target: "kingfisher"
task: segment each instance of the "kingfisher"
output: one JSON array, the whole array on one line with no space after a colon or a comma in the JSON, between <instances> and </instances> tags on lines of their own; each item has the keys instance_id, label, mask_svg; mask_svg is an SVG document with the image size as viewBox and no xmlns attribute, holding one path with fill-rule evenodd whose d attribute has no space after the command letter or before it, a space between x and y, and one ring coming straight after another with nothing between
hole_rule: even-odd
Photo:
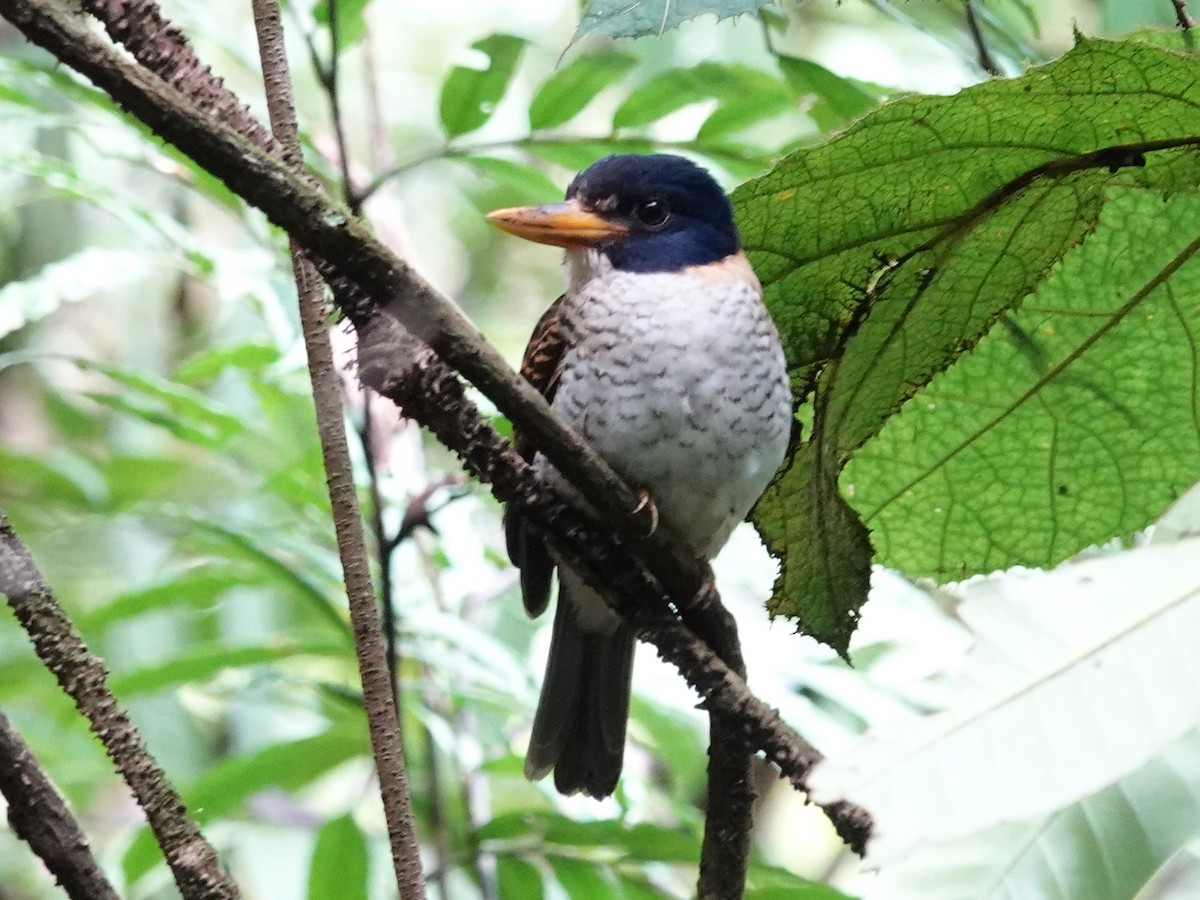
<instances>
[{"instance_id":1,"label":"kingfisher","mask_svg":"<svg viewBox=\"0 0 1200 900\"><path fill-rule=\"evenodd\" d=\"M643 499L651 522L665 523L697 556L712 560L761 495L784 459L793 419L790 385L779 336L764 304L760 284L743 252L730 201L709 173L685 158L666 154L618 154L601 159L572 179L562 203L496 210L487 219L505 232L565 249L566 290L541 317L524 352L521 374ZM508 555L519 569L524 607L533 618L548 608L554 570L558 567L558 594L550 650L525 762L525 776L534 782L552 771L559 792L603 798L614 792L623 763L636 635L580 575L557 562L542 533L510 506L504 518ZM544 477L570 492L570 486L527 440L515 434L515 448Z\"/></svg>"}]
</instances>

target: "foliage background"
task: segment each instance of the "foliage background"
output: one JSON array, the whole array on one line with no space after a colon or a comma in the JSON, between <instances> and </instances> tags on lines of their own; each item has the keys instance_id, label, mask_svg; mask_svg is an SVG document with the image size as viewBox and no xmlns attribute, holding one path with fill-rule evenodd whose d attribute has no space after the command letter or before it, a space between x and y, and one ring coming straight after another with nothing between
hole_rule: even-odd
<instances>
[{"instance_id":1,"label":"foliage background","mask_svg":"<svg viewBox=\"0 0 1200 900\"><path fill-rule=\"evenodd\" d=\"M118 117L104 99L0 29L0 281L0 502L115 677L113 685L252 897L388 897L382 821L374 798L283 243L207 177ZM370 5L364 30L345 6L339 72L351 178L360 186L396 166L398 170L365 204L373 225L516 359L533 321L561 284L555 256L488 231L481 210L554 197L570 173L611 150L677 145L705 159L729 187L762 173L787 149L814 144L884 97L911 90L946 94L982 78L958 4L818 3L786 9L786 27L706 17L641 41L571 40L579 10L565 3ZM704 723L677 677L644 652L639 661L628 773L616 798L603 804L563 799L520 778L520 762L548 636L521 616L492 504L485 494L444 487L433 494L435 533L423 530L400 548L392 574L402 633L405 735L434 882L448 896L476 896L481 882L504 896L686 896L698 848ZM718 563L718 581L742 624L753 688L828 754L838 754L870 726L965 703L956 679L972 639L952 598L880 569L852 653L856 668L762 612L773 568L748 528ZM170 897L173 891L133 808L99 750L10 621L0 621L0 702L84 818L101 856L131 897ZM766 773L751 896L833 896L791 872L859 894L881 885L844 854L821 819ZM1072 25L1088 33L1117 33L1145 24L1141 3L997 3L981 9L998 65L1011 75L1070 46ZM377 410L371 463L393 527L409 500L456 469L439 449ZM257 57L246 8L224 3L163 5L242 96L257 98ZM291 7L291 50L310 162L333 182L341 175L331 114L300 35L328 54L327 9ZM1192 832L1186 829L1130 864L1127 840L1092 840L1108 869L1136 874L1085 894L1052 870L1014 873L1074 896L1118 896L1191 850ZM18 841L0 834L0 898L54 896L50 882ZM1036 838L1066 858L1086 841L1090 792L1077 791ZM542 89L571 73L592 78L617 73L581 115L561 119L569 93ZM511 59L511 77L479 78L479 40L495 61ZM1163 779L1182 778L1195 756L1171 745ZM980 839L997 865L1013 859L1012 835ZM915 890L895 877L883 897ZM363 453L362 491L372 491ZM779 61L782 54L826 69Z\"/></svg>"}]
</instances>

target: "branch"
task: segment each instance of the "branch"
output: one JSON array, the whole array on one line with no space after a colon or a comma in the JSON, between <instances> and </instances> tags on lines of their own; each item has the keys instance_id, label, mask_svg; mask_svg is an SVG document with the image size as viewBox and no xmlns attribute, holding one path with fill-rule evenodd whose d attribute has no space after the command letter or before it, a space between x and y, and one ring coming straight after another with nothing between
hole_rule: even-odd
<instances>
[{"instance_id":1,"label":"branch","mask_svg":"<svg viewBox=\"0 0 1200 900\"><path fill-rule=\"evenodd\" d=\"M665 605L666 595L692 620L689 602L705 579L707 565L674 550L663 528L647 539L639 534L629 515L638 499L602 461L551 413L543 398L511 370L454 305L434 291L337 206L223 126L200 113L179 92L131 64L66 15L29 0L0 0L0 12L33 40L89 78L160 135L175 144L305 246L333 286L344 311L359 329L360 339L396 329L380 327L380 307L369 298L386 298L383 308L433 348L441 359L421 347L422 377L462 392L462 387L441 362L453 364L529 436L590 503L616 525L620 540L585 518L544 485L469 404L437 407L418 414L404 399L398 402L454 449L473 455L472 471L493 484L498 499L515 502L555 539L565 560L602 584L607 596L623 598L618 606L667 659L675 662L712 711L733 717L752 745L765 751L800 789L820 755L748 691L743 680L720 661ZM861 853L870 826L866 812L850 807L830 806L841 817L839 832ZM370 371L360 365L363 381L397 401L405 379L394 376L393 357ZM437 427L438 416L459 414L449 436Z\"/></svg>"},{"instance_id":2,"label":"branch","mask_svg":"<svg viewBox=\"0 0 1200 900\"><path fill-rule=\"evenodd\" d=\"M1195 26L1195 22L1190 16L1186 8L1186 0L1171 0L1175 12L1177 24L1185 34L1189 33Z\"/></svg>"},{"instance_id":3,"label":"branch","mask_svg":"<svg viewBox=\"0 0 1200 900\"><path fill-rule=\"evenodd\" d=\"M966 0L965 6L967 26L976 49L978 64L983 71L992 76L999 76L1003 74L992 56L981 27L975 8L974 0Z\"/></svg>"},{"instance_id":4,"label":"branch","mask_svg":"<svg viewBox=\"0 0 1200 900\"><path fill-rule=\"evenodd\" d=\"M185 900L230 900L239 896L237 887L224 872L216 854L187 813L185 805L147 749L142 738L109 689L104 662L90 651L58 604L29 553L4 516L0 514L0 593L5 594L16 618L31 638L35 651L85 717L142 808Z\"/></svg>"},{"instance_id":5,"label":"branch","mask_svg":"<svg viewBox=\"0 0 1200 900\"><path fill-rule=\"evenodd\" d=\"M393 698L393 676L385 655L345 430L339 379L335 373L328 328L325 319L324 286L316 269L294 240L290 246L323 459L363 689L363 697L400 897L417 899L425 897L422 869L403 749L399 740L398 710ZM274 0L252 0L256 30L272 128L293 168L298 168L302 157L278 3Z\"/></svg>"},{"instance_id":6,"label":"branch","mask_svg":"<svg viewBox=\"0 0 1200 900\"><path fill-rule=\"evenodd\" d=\"M753 805L757 795L752 777L753 750L737 722L723 715L710 714L709 729L710 733L705 825L700 863L698 889L699 900L723 900L742 897L744 893L753 819ZM720 623L720 628L700 635L732 672L742 679L747 677L735 620L714 596L713 620Z\"/></svg>"},{"instance_id":7,"label":"branch","mask_svg":"<svg viewBox=\"0 0 1200 900\"><path fill-rule=\"evenodd\" d=\"M72 900L120 900L92 855L86 835L20 735L4 715L0 712L0 793L8 802L8 821L15 835L26 841Z\"/></svg>"}]
</instances>

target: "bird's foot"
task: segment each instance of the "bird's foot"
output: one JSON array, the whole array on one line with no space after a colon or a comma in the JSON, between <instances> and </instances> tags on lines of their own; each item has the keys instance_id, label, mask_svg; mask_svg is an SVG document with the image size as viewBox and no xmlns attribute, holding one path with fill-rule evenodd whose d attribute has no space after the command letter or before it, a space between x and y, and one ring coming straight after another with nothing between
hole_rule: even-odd
<instances>
[{"instance_id":1,"label":"bird's foot","mask_svg":"<svg viewBox=\"0 0 1200 900\"><path fill-rule=\"evenodd\" d=\"M658 527L659 519L657 508L649 492L645 490L638 490L638 502L631 514L636 519L646 519L646 536L654 535Z\"/></svg>"}]
</instances>

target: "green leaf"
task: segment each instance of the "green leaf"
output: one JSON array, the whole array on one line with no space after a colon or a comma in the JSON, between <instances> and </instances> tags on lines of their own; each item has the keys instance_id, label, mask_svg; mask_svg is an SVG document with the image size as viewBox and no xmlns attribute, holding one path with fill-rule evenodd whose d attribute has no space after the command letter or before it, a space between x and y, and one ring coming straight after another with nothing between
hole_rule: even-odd
<instances>
[{"instance_id":1,"label":"green leaf","mask_svg":"<svg viewBox=\"0 0 1200 900\"><path fill-rule=\"evenodd\" d=\"M114 693L124 698L174 687L180 684L207 679L229 668L248 667L303 656L342 657L345 653L345 647L329 643L302 643L282 642L277 646L253 646L230 648L220 644L177 653L161 665L145 667L111 677L110 684Z\"/></svg>"},{"instance_id":2,"label":"green leaf","mask_svg":"<svg viewBox=\"0 0 1200 900\"><path fill-rule=\"evenodd\" d=\"M758 11L768 0L646 0L646 2L630 3L626 0L589 0L584 14L571 42L590 35L604 35L610 37L637 37L647 35L660 35L690 19L707 14L714 14L718 20Z\"/></svg>"},{"instance_id":3,"label":"green leaf","mask_svg":"<svg viewBox=\"0 0 1200 900\"><path fill-rule=\"evenodd\" d=\"M960 585L957 618L971 630L971 650L960 665L948 696L961 702L942 714L893 723L821 764L809 781L818 802L844 798L871 810L876 827L870 850L880 859L901 858L925 845L948 843L992 827L1034 819L1052 810L1065 808L1126 777L1200 725L1200 709L1192 700L1200 686L1194 648L1200 640L1200 539L1193 538L1065 564L1052 571L1006 573ZM1097 734L1104 734L1104 753L1095 752Z\"/></svg>"},{"instance_id":4,"label":"green leaf","mask_svg":"<svg viewBox=\"0 0 1200 900\"><path fill-rule=\"evenodd\" d=\"M771 74L755 68L726 65L720 82L720 91L713 94L721 102L703 123L697 135L697 141L702 143L725 137L763 120L799 107L786 83ZM714 78L714 86L719 82Z\"/></svg>"},{"instance_id":5,"label":"green leaf","mask_svg":"<svg viewBox=\"0 0 1200 900\"><path fill-rule=\"evenodd\" d=\"M158 610L183 608L210 609L216 605L224 592L251 581L246 572L236 571L226 563L219 565L207 563L156 586L119 595L107 604L89 612L84 620L84 630L90 632L107 628L116 623Z\"/></svg>"},{"instance_id":6,"label":"green leaf","mask_svg":"<svg viewBox=\"0 0 1200 900\"><path fill-rule=\"evenodd\" d=\"M699 858L699 838L685 830L646 823L629 826L618 820L577 822L555 813L521 811L499 815L480 828L478 834L480 840L502 842L512 840L524 842L535 839L542 852L549 856L583 847L594 848L604 847L620 853L621 858L650 861L687 863L694 864Z\"/></svg>"},{"instance_id":7,"label":"green leaf","mask_svg":"<svg viewBox=\"0 0 1200 900\"><path fill-rule=\"evenodd\" d=\"M210 349L185 361L174 373L174 381L184 384L197 384L212 380L231 367L251 371L260 370L279 361L281 354L277 348L262 344L251 343Z\"/></svg>"},{"instance_id":8,"label":"green leaf","mask_svg":"<svg viewBox=\"0 0 1200 900\"><path fill-rule=\"evenodd\" d=\"M652 142L644 138L622 138L604 141L599 140L554 139L553 138L527 140L523 145L527 149L550 162L575 171L581 171L600 158L613 153L651 153L655 148Z\"/></svg>"},{"instance_id":9,"label":"green leaf","mask_svg":"<svg viewBox=\"0 0 1200 900\"><path fill-rule=\"evenodd\" d=\"M89 392L87 396L99 403L164 429L179 439L211 449L217 449L245 429L245 423L235 415L192 389L152 375L115 366L77 360L79 367L101 372L125 389L120 393Z\"/></svg>"},{"instance_id":10,"label":"green leaf","mask_svg":"<svg viewBox=\"0 0 1200 900\"><path fill-rule=\"evenodd\" d=\"M992 81L949 97L909 97L884 106L826 144L790 156L771 173L734 193L745 243L783 337L797 397L813 399L811 432L792 469L759 506L755 516L769 546L786 549L771 609L798 618L810 633L844 651L870 572L863 527L834 489L839 471L917 391L973 346L1046 277L1052 268L1096 226L1106 196L1120 185L1183 189L1200 181L1194 158L1181 151L1147 154L1144 168L1120 168L1142 159L1080 157L1098 149L1139 140L1183 139L1200 132L1200 85L1189 74L1193 61L1145 45L1083 41L1064 58L1018 79ZM994 545L990 553L946 562L940 572L960 574L1017 562L1016 556ZM856 510L874 516L892 501L876 490L871 508L861 501L859 478L837 481ZM946 536L942 520L927 519L906 540L935 549ZM1010 503L1004 511L1048 557L1053 538L1045 531L1032 531ZM994 376L973 401L980 408L994 403ZM823 550L802 539L830 527L834 526ZM963 490L938 478L946 493ZM1054 554L1072 550L1059 538ZM887 546L880 546L882 560L893 561ZM1006 478L988 480L999 490Z\"/></svg>"},{"instance_id":11,"label":"green leaf","mask_svg":"<svg viewBox=\"0 0 1200 900\"><path fill-rule=\"evenodd\" d=\"M752 859L749 864L747 873L746 900L835 900L852 900L849 896L826 884L809 880L790 871Z\"/></svg>"},{"instance_id":12,"label":"green leaf","mask_svg":"<svg viewBox=\"0 0 1200 900\"><path fill-rule=\"evenodd\" d=\"M853 487L852 503L873 530L880 559L911 572L948 579L1016 564L1050 566L1085 547L1145 527L1194 481L1200 468L1200 423L1194 415L1200 391L1195 335L1200 333L1200 267L1194 259L1170 274L1167 267L1200 233L1200 196L1181 195L1164 202L1158 192L1120 190L1104 210L1098 230L1015 312L997 324L971 355L937 378L848 464L842 483ZM935 526L937 542L918 535Z\"/></svg>"},{"instance_id":13,"label":"green leaf","mask_svg":"<svg viewBox=\"0 0 1200 900\"><path fill-rule=\"evenodd\" d=\"M869 590L872 546L868 530L840 493L838 483L839 466L826 445L809 441L803 445L780 476L770 485L753 511L753 522L770 554L784 561L767 609L773 615L802 615L804 631L830 644L844 655L858 620L858 611Z\"/></svg>"},{"instance_id":14,"label":"green leaf","mask_svg":"<svg viewBox=\"0 0 1200 900\"><path fill-rule=\"evenodd\" d=\"M175 457L156 457L120 455L101 460L99 464L101 474L107 485L106 508L113 511L130 508L149 501L171 502L182 499L188 490L198 487L196 482L206 475L203 462L188 462Z\"/></svg>"},{"instance_id":15,"label":"green leaf","mask_svg":"<svg viewBox=\"0 0 1200 900\"><path fill-rule=\"evenodd\" d=\"M33 503L58 505L88 509L103 505L108 496L102 478L91 464L77 457L63 453L53 453L43 459L10 452L0 446L0 470L5 475L0 485L6 498L16 498Z\"/></svg>"},{"instance_id":16,"label":"green leaf","mask_svg":"<svg viewBox=\"0 0 1200 900\"><path fill-rule=\"evenodd\" d=\"M93 247L87 247L63 259L45 266L35 274L21 280L11 281L0 287L0 338L31 323L39 321L56 311L62 304L90 299L101 293L126 288L150 272L154 257L145 253Z\"/></svg>"},{"instance_id":17,"label":"green leaf","mask_svg":"<svg viewBox=\"0 0 1200 900\"><path fill-rule=\"evenodd\" d=\"M794 876L792 883L773 885L761 888L748 888L745 894L745 900L850 900L849 896L823 883L810 881Z\"/></svg>"},{"instance_id":18,"label":"green leaf","mask_svg":"<svg viewBox=\"0 0 1200 900\"><path fill-rule=\"evenodd\" d=\"M440 104L440 118L447 135L453 137L475 130L486 123L506 91L526 43L523 38L502 34L494 34L473 44L472 49L482 59L479 67L461 65L453 68L443 83Z\"/></svg>"},{"instance_id":19,"label":"green leaf","mask_svg":"<svg viewBox=\"0 0 1200 900\"><path fill-rule=\"evenodd\" d=\"M634 56L613 51L581 55L554 73L541 87L535 95L529 107L530 128L535 130L550 128L567 122L586 107L601 91L619 81L638 62Z\"/></svg>"},{"instance_id":20,"label":"green leaf","mask_svg":"<svg viewBox=\"0 0 1200 900\"><path fill-rule=\"evenodd\" d=\"M691 68L667 70L634 90L613 115L614 128L638 127L648 125L690 104L712 98L724 101L730 106L714 126L709 126L708 137L741 127L736 123L753 121L776 113L787 107L791 100L791 93L785 83L763 71L742 65L705 62ZM734 111L734 105L740 105L740 110Z\"/></svg>"},{"instance_id":21,"label":"green leaf","mask_svg":"<svg viewBox=\"0 0 1200 900\"><path fill-rule=\"evenodd\" d=\"M655 884L645 873L633 871L624 871L617 874L619 890L614 892L614 896L627 900L668 900L679 895L675 893L671 893Z\"/></svg>"},{"instance_id":22,"label":"green leaf","mask_svg":"<svg viewBox=\"0 0 1200 900\"><path fill-rule=\"evenodd\" d=\"M627 828L624 835L624 853L628 859L696 864L700 857L700 841L698 836L678 827L666 827L649 823L641 823Z\"/></svg>"},{"instance_id":23,"label":"green leaf","mask_svg":"<svg viewBox=\"0 0 1200 900\"><path fill-rule=\"evenodd\" d=\"M708 759L706 752L707 736L697 722L678 709L634 696L631 705L629 735L647 746L664 761L669 763L670 779L675 796L694 797L696 792L703 789Z\"/></svg>"},{"instance_id":24,"label":"green leaf","mask_svg":"<svg viewBox=\"0 0 1200 900\"><path fill-rule=\"evenodd\" d=\"M474 199L481 209L490 210L502 207L549 203L561 198L562 189L537 169L527 164L485 156L464 156L456 158L469 165L483 175L489 181L489 189L482 192Z\"/></svg>"},{"instance_id":25,"label":"green leaf","mask_svg":"<svg viewBox=\"0 0 1200 900\"><path fill-rule=\"evenodd\" d=\"M369 893L369 858L366 838L351 816L345 815L325 823L318 832L309 871L307 895L310 900L326 900L331 897L340 900L367 900Z\"/></svg>"},{"instance_id":26,"label":"green leaf","mask_svg":"<svg viewBox=\"0 0 1200 900\"><path fill-rule=\"evenodd\" d=\"M313 10L314 20L328 29L330 22L330 7L332 2L336 5L337 45L340 52L361 41L366 30L365 11L369 0L319 0Z\"/></svg>"},{"instance_id":27,"label":"green leaf","mask_svg":"<svg viewBox=\"0 0 1200 900\"><path fill-rule=\"evenodd\" d=\"M610 897L618 892L610 872L593 862L565 857L554 857L549 860L555 880L569 898Z\"/></svg>"},{"instance_id":28,"label":"green leaf","mask_svg":"<svg viewBox=\"0 0 1200 900\"><path fill-rule=\"evenodd\" d=\"M68 444L86 446L88 442L102 439L106 433L106 424L104 419L95 415L89 404L81 403L73 396L56 392L48 392L43 395L43 409L47 419Z\"/></svg>"},{"instance_id":29,"label":"green leaf","mask_svg":"<svg viewBox=\"0 0 1200 900\"><path fill-rule=\"evenodd\" d=\"M500 856L497 860L497 868L499 893L502 900L541 900L544 896L544 885L542 875L536 866L522 859L511 856Z\"/></svg>"},{"instance_id":30,"label":"green leaf","mask_svg":"<svg viewBox=\"0 0 1200 900\"><path fill-rule=\"evenodd\" d=\"M260 528L242 532L233 527L196 516L179 515L158 523L162 527L172 527L181 531L189 541L210 552L215 551L232 560L245 565L275 586L290 589L294 598L310 607L337 633L350 639L350 627L335 600L339 595L331 583L327 592L317 581L322 571L312 558L294 558L295 554L288 554L289 548L279 546L278 536L265 533Z\"/></svg>"},{"instance_id":31,"label":"green leaf","mask_svg":"<svg viewBox=\"0 0 1200 900\"><path fill-rule=\"evenodd\" d=\"M807 111L822 130L829 131L858 117L879 102L879 92L870 89L862 83L839 76L813 61L782 55L778 55L777 59L784 76L796 95L801 97L815 95L820 99Z\"/></svg>"}]
</instances>

